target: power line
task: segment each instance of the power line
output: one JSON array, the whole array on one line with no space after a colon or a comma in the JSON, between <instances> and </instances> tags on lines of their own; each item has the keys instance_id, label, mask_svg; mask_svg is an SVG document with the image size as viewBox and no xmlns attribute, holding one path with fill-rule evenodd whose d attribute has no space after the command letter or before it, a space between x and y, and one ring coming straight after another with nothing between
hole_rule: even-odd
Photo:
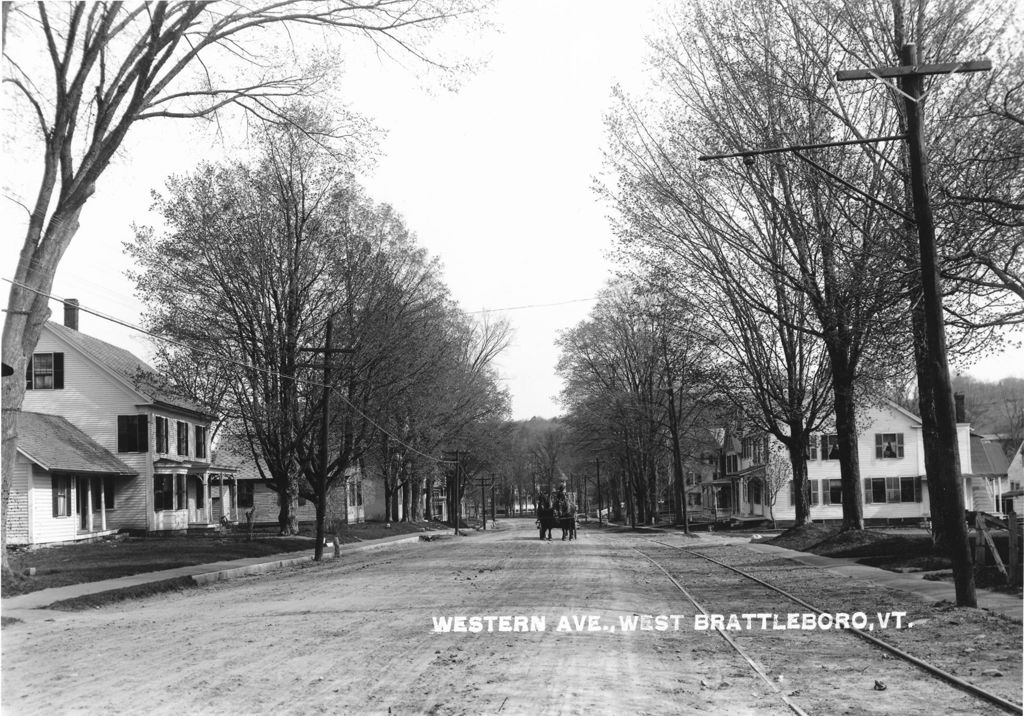
<instances>
[{"instance_id":1,"label":"power line","mask_svg":"<svg viewBox=\"0 0 1024 716\"><path fill-rule=\"evenodd\" d=\"M475 311L466 311L467 314L472 315L502 311L520 310L538 308L554 307L582 302L598 300L599 297L592 297L573 299L559 302L538 304L532 304L499 308L483 309Z\"/></svg>"},{"instance_id":2,"label":"power line","mask_svg":"<svg viewBox=\"0 0 1024 716\"><path fill-rule=\"evenodd\" d=\"M193 353L211 358L222 364L235 365L267 375L286 379L309 386L324 388L328 390L379 431L410 451L435 463L442 465L445 461L429 455L406 443L400 438L381 426L352 403L333 386L316 381L285 374L219 355L203 349L192 346L178 340L157 334L142 327L79 304L78 307L81 311L143 334L155 340L162 341L180 347ZM3 281L32 292L51 300L66 303L64 299L4 277Z\"/></svg>"}]
</instances>

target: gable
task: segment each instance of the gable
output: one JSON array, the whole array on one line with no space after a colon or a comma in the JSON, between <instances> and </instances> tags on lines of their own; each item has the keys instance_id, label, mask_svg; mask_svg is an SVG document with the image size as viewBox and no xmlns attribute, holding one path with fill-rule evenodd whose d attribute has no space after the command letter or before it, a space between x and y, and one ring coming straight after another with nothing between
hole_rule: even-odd
<instances>
[{"instance_id":1,"label":"gable","mask_svg":"<svg viewBox=\"0 0 1024 716\"><path fill-rule=\"evenodd\" d=\"M215 417L209 409L170 391L165 380L151 367L129 351L49 320L45 325L40 340L41 345L47 332L55 339L57 345L73 348L78 354L88 359L94 368L138 397L138 402L157 404L210 419ZM36 352L46 352L37 347Z\"/></svg>"}]
</instances>

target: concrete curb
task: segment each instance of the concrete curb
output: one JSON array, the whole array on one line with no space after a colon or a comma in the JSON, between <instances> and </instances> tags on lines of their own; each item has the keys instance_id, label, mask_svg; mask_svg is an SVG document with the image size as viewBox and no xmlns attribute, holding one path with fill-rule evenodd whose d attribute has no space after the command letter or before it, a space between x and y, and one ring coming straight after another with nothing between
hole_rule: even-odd
<instances>
[{"instance_id":1,"label":"concrete curb","mask_svg":"<svg viewBox=\"0 0 1024 716\"><path fill-rule=\"evenodd\" d=\"M43 610L53 603L106 592L114 592L147 584L183 577L191 577L196 584L201 586L238 577L264 574L273 570L313 561L313 552L294 556L274 555L222 562L211 563L138 574L107 580L51 588L3 599L0 606L4 615L16 615L21 619L27 610ZM434 534L429 532L390 537L359 543L349 543L341 545L341 555L381 550L396 544L419 542L423 534ZM325 549L324 555L327 560L333 559L333 545L329 545Z\"/></svg>"},{"instance_id":2,"label":"concrete curb","mask_svg":"<svg viewBox=\"0 0 1024 716\"><path fill-rule=\"evenodd\" d=\"M298 557L286 558L237 567L193 574L192 578L197 585L201 586L215 582L245 576L264 574L273 570L313 561L313 555L309 554ZM423 541L420 534L415 535L390 538L363 543L349 543L341 546L341 556L348 554L381 550L396 544L409 543ZM328 561L334 559L333 546L329 544L325 547L324 556Z\"/></svg>"}]
</instances>

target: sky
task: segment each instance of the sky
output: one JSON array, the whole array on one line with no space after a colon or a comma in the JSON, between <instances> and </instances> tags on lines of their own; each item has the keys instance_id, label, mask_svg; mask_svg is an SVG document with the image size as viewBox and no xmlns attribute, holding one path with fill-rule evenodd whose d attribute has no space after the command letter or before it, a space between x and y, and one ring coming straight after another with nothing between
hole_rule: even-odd
<instances>
[{"instance_id":1,"label":"sky","mask_svg":"<svg viewBox=\"0 0 1024 716\"><path fill-rule=\"evenodd\" d=\"M347 61L341 94L352 109L370 117L383 132L377 165L362 180L372 198L393 204L431 254L441 259L447 284L465 312L491 311L512 321L513 343L499 360L501 379L511 394L514 419L560 415L557 334L585 320L597 294L614 270L609 210L593 190L607 142L603 120L612 106L611 88L616 82L638 92L644 85L645 36L651 32L654 0L614 3L604 0L505 0L496 4L492 28L455 49L484 62L453 92L359 46ZM142 307L134 298L121 245L132 238L132 224L152 224L151 191L160 189L168 175L190 171L199 161L224 152L205 128L192 122L165 122L137 124L81 216L81 226L58 271L52 294L137 325ZM146 359L151 355L149 339L103 319L82 314L82 331L129 349ZM1 277L11 278L24 226L24 212L6 200L0 207L4 230ZM1024 373L1019 350L979 362L970 372L987 380ZM31 196L31 187L20 186L24 173L11 162L3 178L5 193ZM53 303L54 320L61 320L60 306Z\"/></svg>"}]
</instances>

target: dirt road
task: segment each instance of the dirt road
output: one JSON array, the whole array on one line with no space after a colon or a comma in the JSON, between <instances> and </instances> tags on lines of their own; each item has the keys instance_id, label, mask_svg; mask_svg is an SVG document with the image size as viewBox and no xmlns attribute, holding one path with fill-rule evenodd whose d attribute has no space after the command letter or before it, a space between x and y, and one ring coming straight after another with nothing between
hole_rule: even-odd
<instances>
[{"instance_id":1,"label":"dirt road","mask_svg":"<svg viewBox=\"0 0 1024 716\"><path fill-rule=\"evenodd\" d=\"M980 706L953 690L885 661L870 651L853 653L837 633L809 632L802 645L756 629L740 635L757 661L761 646L773 653L768 683L716 632L693 629L694 609L663 571L630 548L637 537L582 531L579 542L539 542L530 522L512 520L499 531L436 543L422 543L171 595L8 627L3 630L3 714L65 713L532 714L791 713L778 694L792 692L786 677L804 671L822 686L813 713L977 713ZM870 688L875 673L884 673L894 688L882 692ZM843 688L831 684L829 668L843 663ZM684 579L699 583L700 569L689 563ZM662 615L662 621L640 621L638 615Z\"/></svg>"}]
</instances>

